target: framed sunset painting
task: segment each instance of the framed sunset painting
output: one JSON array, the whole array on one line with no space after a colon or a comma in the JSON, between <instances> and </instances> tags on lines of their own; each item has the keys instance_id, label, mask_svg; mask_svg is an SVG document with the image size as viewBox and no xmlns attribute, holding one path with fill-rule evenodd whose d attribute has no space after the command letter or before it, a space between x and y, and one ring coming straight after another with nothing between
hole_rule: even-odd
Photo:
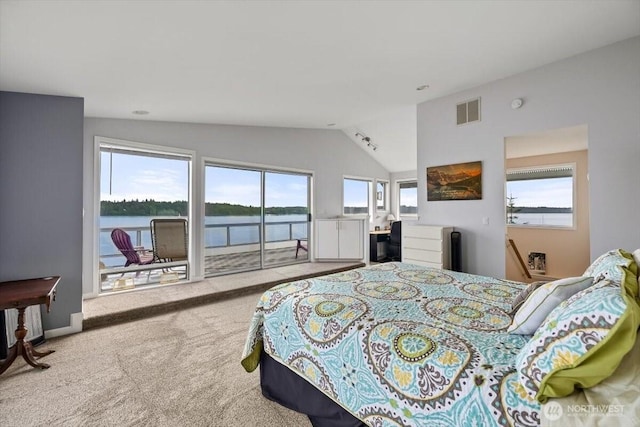
<instances>
[{"instance_id":1,"label":"framed sunset painting","mask_svg":"<svg viewBox=\"0 0 640 427\"><path fill-rule=\"evenodd\" d=\"M431 167L427 167L427 201L454 200L473 200L482 199L482 161L471 162Z\"/></svg>"}]
</instances>

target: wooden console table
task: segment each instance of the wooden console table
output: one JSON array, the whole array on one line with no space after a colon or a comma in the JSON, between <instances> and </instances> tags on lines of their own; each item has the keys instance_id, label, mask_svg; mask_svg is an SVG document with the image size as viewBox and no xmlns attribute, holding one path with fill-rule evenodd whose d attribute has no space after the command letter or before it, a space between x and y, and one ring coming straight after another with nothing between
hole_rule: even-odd
<instances>
[{"instance_id":1,"label":"wooden console table","mask_svg":"<svg viewBox=\"0 0 640 427\"><path fill-rule=\"evenodd\" d=\"M16 342L9 350L7 358L0 367L0 375L6 370L20 354L30 366L42 369L50 368L48 364L40 363L36 361L35 357L42 357L54 352L54 350L50 350L43 352L39 352L35 350L30 342L25 340L27 333L24 322L25 311L28 306L35 305L45 304L49 313L51 301L55 299L55 289L60 279L59 275L50 277L4 282L0 282L0 310L14 308L18 310L18 325L15 332Z\"/></svg>"}]
</instances>

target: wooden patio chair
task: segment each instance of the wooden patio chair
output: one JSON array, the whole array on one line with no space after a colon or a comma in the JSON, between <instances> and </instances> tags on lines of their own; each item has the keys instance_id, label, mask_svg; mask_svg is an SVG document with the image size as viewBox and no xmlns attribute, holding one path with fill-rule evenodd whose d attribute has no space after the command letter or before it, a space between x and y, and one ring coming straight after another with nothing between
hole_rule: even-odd
<instances>
[{"instance_id":1,"label":"wooden patio chair","mask_svg":"<svg viewBox=\"0 0 640 427\"><path fill-rule=\"evenodd\" d=\"M137 247L132 244L130 235L125 230L118 228L114 228L111 233L111 237L114 244L123 255L125 256L126 260L124 267L127 267L131 265L137 265L141 266L150 264L155 262L155 255L146 250L144 247ZM101 280L104 281L107 277L107 275L101 275ZM149 280L151 270L148 270L147 275L147 280ZM139 277L140 271L136 271L135 277ZM124 277L124 272L120 275Z\"/></svg>"},{"instance_id":2,"label":"wooden patio chair","mask_svg":"<svg viewBox=\"0 0 640 427\"><path fill-rule=\"evenodd\" d=\"M124 266L127 267L130 265L146 265L154 262L154 254L150 253L143 248L133 246L130 235L125 231L119 228L114 228L111 233L111 237L114 244L118 249L126 258L126 262Z\"/></svg>"},{"instance_id":3,"label":"wooden patio chair","mask_svg":"<svg viewBox=\"0 0 640 427\"><path fill-rule=\"evenodd\" d=\"M152 219L150 223L153 251L155 258L157 262L166 262L188 260L188 228L186 219Z\"/></svg>"}]
</instances>

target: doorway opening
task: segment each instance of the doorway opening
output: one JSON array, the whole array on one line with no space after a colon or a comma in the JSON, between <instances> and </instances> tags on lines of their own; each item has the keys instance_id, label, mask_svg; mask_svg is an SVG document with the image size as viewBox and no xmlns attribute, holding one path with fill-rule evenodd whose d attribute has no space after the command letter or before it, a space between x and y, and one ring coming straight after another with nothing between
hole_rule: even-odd
<instances>
[{"instance_id":1,"label":"doorway opening","mask_svg":"<svg viewBox=\"0 0 640 427\"><path fill-rule=\"evenodd\" d=\"M505 277L510 280L523 281L549 281L554 279L581 275L590 263L589 227L588 150L588 129L586 125L571 127L505 138L505 223L507 242Z\"/></svg>"}]
</instances>

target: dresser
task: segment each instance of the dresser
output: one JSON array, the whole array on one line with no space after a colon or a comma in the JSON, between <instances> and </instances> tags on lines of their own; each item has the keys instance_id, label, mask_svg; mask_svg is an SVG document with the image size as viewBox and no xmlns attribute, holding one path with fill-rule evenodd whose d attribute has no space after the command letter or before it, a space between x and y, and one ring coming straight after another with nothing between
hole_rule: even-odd
<instances>
[{"instance_id":1,"label":"dresser","mask_svg":"<svg viewBox=\"0 0 640 427\"><path fill-rule=\"evenodd\" d=\"M403 225L402 232L402 261L404 262L442 269L450 269L451 264L450 243L450 236L454 228L450 226L422 225Z\"/></svg>"}]
</instances>

